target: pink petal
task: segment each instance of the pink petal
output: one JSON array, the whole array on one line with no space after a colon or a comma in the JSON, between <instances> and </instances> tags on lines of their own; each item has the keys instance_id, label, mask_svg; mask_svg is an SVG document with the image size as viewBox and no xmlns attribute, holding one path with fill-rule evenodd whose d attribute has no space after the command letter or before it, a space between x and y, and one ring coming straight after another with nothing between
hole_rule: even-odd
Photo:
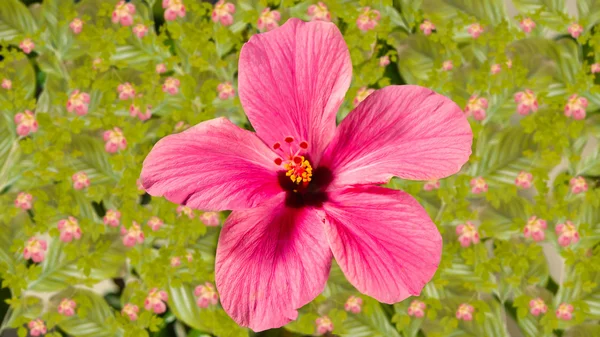
<instances>
[{"instance_id":1,"label":"pink petal","mask_svg":"<svg viewBox=\"0 0 600 337\"><path fill-rule=\"evenodd\" d=\"M469 123L459 107L451 100L426 88L412 85L389 86L374 92L369 96L343 120L334 138L323 156L321 165L331 168L335 178L334 185L385 183L394 175L404 179L425 180L439 179L458 172L471 155L472 133Z\"/></svg>"},{"instance_id":2,"label":"pink petal","mask_svg":"<svg viewBox=\"0 0 600 337\"><path fill-rule=\"evenodd\" d=\"M220 235L216 258L216 283L224 310L239 324L257 331L280 327L297 318L297 309L308 303L323 291L329 272L331 261L331 252L328 246L321 219L312 208L289 208L284 205L284 195L280 195L254 209L233 211L226 222Z\"/></svg>"},{"instance_id":3,"label":"pink petal","mask_svg":"<svg viewBox=\"0 0 600 337\"><path fill-rule=\"evenodd\" d=\"M162 196L175 203L205 210L220 210L246 208L254 206L282 192L278 182L274 160L277 156L252 132L241 129L224 118L217 118L199 124L183 132L165 137L156 144L143 163L141 178L144 189L153 196Z\"/></svg>"},{"instance_id":4,"label":"pink petal","mask_svg":"<svg viewBox=\"0 0 600 337\"><path fill-rule=\"evenodd\" d=\"M289 19L283 26L270 32L255 35L242 47L239 63L239 96L247 116L260 137L269 145L283 141L285 137L292 136L299 142L308 141L311 162L318 163L321 154L335 133L337 111L343 100L351 80L352 68L349 52L340 31L334 24L325 22L312 22L306 23L298 19Z\"/></svg>"},{"instance_id":5,"label":"pink petal","mask_svg":"<svg viewBox=\"0 0 600 337\"><path fill-rule=\"evenodd\" d=\"M332 200L324 205L327 221L325 229L334 257L349 281L360 291L382 302L391 303L399 302L410 296L418 296L425 285L434 275L440 262L442 247L442 238L436 227L420 204L407 193L376 186L357 186L333 192L330 196Z\"/></svg>"}]
</instances>

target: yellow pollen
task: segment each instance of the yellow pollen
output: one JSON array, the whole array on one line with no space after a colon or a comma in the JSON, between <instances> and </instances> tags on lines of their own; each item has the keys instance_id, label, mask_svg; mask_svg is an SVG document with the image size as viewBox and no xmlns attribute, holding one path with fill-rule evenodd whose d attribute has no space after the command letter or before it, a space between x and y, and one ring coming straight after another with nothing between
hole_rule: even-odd
<instances>
[{"instance_id":1,"label":"yellow pollen","mask_svg":"<svg viewBox=\"0 0 600 337\"><path fill-rule=\"evenodd\" d=\"M293 182L297 184L304 183L306 184L311 181L312 173L312 167L309 161L305 159L305 157L301 155L299 164L292 160L284 165L284 167L287 171L286 174Z\"/></svg>"}]
</instances>

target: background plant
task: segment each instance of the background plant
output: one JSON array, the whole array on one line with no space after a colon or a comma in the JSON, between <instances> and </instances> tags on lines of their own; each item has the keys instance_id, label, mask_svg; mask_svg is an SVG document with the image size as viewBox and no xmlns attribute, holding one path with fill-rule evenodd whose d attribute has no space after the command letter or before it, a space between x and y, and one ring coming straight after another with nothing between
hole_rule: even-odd
<instances>
[{"instance_id":1,"label":"background plant","mask_svg":"<svg viewBox=\"0 0 600 337\"><path fill-rule=\"evenodd\" d=\"M33 1L4 0L0 2L0 110L0 222L1 334L64 336L294 336L323 334L353 336L600 336L600 221L599 88L600 1L520 0L449 0L333 0L323 2L287 0L232 1L236 8L222 7L213 21L214 4L193 0L183 0L185 12L173 1L133 0L134 14L124 2L113 23L117 0L55 0ZM392 181L389 186L406 190L423 203L445 237L441 268L420 296L392 306L381 304L355 291L334 263L326 289L320 297L300 310L299 319L283 328L256 334L236 325L219 306L214 294L214 254L220 226L228 214L212 214L181 208L161 198L152 198L136 184L143 160L154 143L163 136L217 116L224 116L241 126L250 128L236 94L237 62L241 46L252 35L285 22L289 17L330 19L340 27L351 52L354 82L339 113L339 121L372 90L391 84L422 84L454 99L469 116L475 137L472 157L461 173L441 181L423 182Z\"/></svg>"}]
</instances>

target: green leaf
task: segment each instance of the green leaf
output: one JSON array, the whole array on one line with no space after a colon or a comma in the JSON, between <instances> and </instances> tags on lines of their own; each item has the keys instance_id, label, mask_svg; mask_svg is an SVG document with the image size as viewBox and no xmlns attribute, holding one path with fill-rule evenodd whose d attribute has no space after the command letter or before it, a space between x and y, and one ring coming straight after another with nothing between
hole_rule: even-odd
<instances>
[{"instance_id":1,"label":"green leaf","mask_svg":"<svg viewBox=\"0 0 600 337\"><path fill-rule=\"evenodd\" d=\"M248 334L247 330L237 325L222 309L213 307L203 309L198 307L196 303L196 299L193 294L193 288L187 285L177 287L169 286L169 302L173 304L169 307L176 317L188 325L197 330L209 332L215 335L225 337L246 337Z\"/></svg>"},{"instance_id":2,"label":"green leaf","mask_svg":"<svg viewBox=\"0 0 600 337\"><path fill-rule=\"evenodd\" d=\"M500 0L489 0L485 1L475 0L423 0L422 10L428 15L434 15L445 20L451 20L458 15L464 15L464 14L475 17L478 21L483 21L487 23L496 24L500 23L506 16L504 2Z\"/></svg>"},{"instance_id":3,"label":"green leaf","mask_svg":"<svg viewBox=\"0 0 600 337\"><path fill-rule=\"evenodd\" d=\"M0 40L11 40L16 37L22 35L31 35L38 29L35 21L29 10L27 8L20 0L2 0L0 3Z\"/></svg>"}]
</instances>

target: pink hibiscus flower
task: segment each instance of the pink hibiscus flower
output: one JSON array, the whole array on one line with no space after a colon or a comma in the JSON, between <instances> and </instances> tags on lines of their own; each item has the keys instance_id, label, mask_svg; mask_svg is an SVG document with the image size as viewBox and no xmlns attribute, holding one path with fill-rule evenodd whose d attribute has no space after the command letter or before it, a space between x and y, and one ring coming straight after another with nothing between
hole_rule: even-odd
<instances>
[{"instance_id":1,"label":"pink hibiscus flower","mask_svg":"<svg viewBox=\"0 0 600 337\"><path fill-rule=\"evenodd\" d=\"M292 18L279 29L253 36L240 52L238 92L241 103L256 133L241 129L222 117L203 122L183 132L165 137L156 144L144 161L141 176L143 186L150 195L163 196L175 203L197 209L211 211L233 210L222 229L217 250L215 279L222 306L237 323L257 331L281 326L297 318L297 309L311 301L324 290L333 256L349 280L359 291L386 303L394 303L418 294L435 273L440 260L442 245L440 233L421 205L407 193L378 186L397 176L404 179L427 180L442 178L457 173L471 154L472 131L461 109L451 100L428 89L414 85L390 86L373 92L336 127L336 114L350 85L352 70L349 51L339 30L334 24L321 21L304 22Z\"/></svg>"}]
</instances>

